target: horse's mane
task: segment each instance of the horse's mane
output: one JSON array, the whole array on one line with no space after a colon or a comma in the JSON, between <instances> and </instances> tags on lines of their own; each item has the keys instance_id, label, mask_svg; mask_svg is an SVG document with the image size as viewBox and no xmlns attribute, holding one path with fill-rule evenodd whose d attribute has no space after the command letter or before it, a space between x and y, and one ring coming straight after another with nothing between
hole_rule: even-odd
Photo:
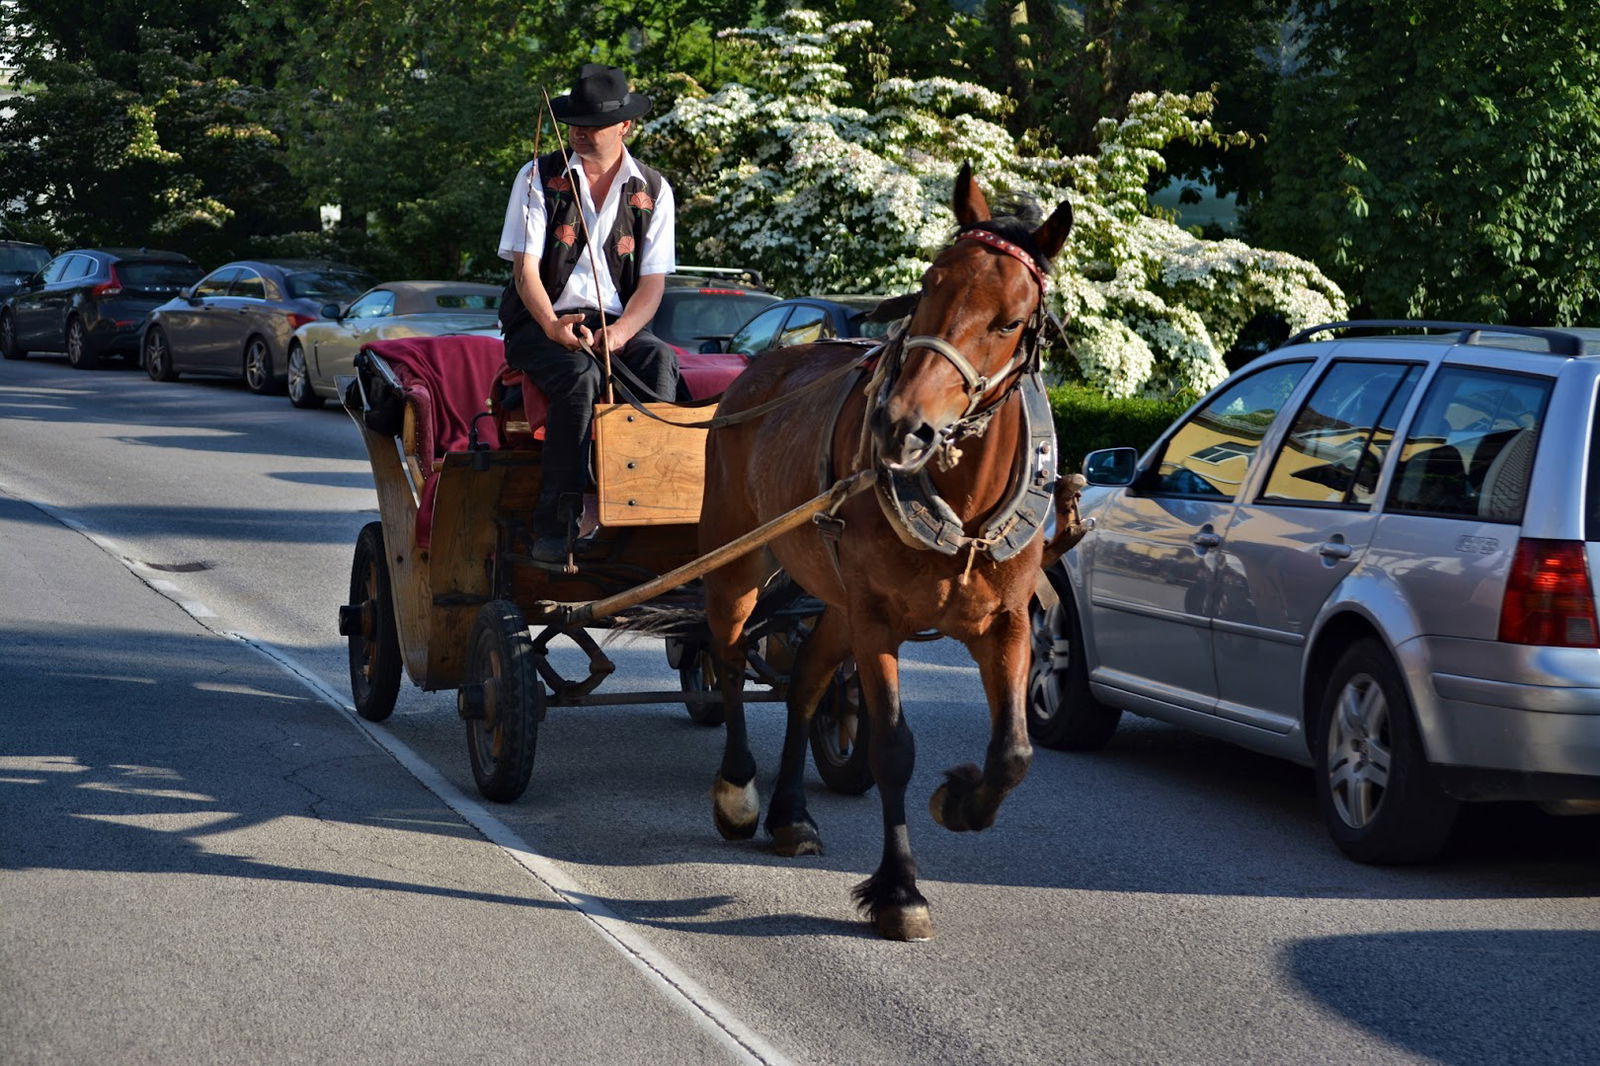
<instances>
[{"instance_id":1,"label":"horse's mane","mask_svg":"<svg viewBox=\"0 0 1600 1066\"><path fill-rule=\"evenodd\" d=\"M993 233L1021 247L1031 255L1040 269L1048 273L1050 269L1050 262L1039 249L1033 238L1033 234L1043 222L1043 212L1035 200L1022 194L1015 200L997 204L997 212L988 220L961 227L961 230L979 229Z\"/></svg>"}]
</instances>

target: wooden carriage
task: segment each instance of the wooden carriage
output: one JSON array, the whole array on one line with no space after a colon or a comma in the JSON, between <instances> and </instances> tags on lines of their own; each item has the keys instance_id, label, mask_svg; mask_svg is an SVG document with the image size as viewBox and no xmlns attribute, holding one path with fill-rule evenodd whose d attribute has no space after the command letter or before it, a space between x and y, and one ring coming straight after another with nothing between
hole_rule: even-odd
<instances>
[{"instance_id":1,"label":"wooden carriage","mask_svg":"<svg viewBox=\"0 0 1600 1066\"><path fill-rule=\"evenodd\" d=\"M600 696L595 691L615 667L588 630L618 625L637 609L698 604L692 573L716 562L699 554L696 532L704 477L705 429L683 425L710 418L711 407L614 404L597 407L593 432L594 492L585 498L583 529L593 544L567 568L539 564L521 552L540 484L544 398L505 365L500 338L465 335L375 342L358 356L356 377L340 383L345 407L360 429L373 470L382 519L363 528L356 543L348 602L340 609L339 628L348 641L353 702L361 717L380 722L394 709L402 671L423 690L456 689L477 787L489 799L510 802L524 791L531 776L538 728L549 706L683 701L695 722L721 724L720 700L700 633L681 633L667 639L668 666L679 671L679 690ZM832 787L857 793L870 786L851 670L846 669L814 719L813 746L819 770ZM782 700L795 644L819 605L798 593L772 611L748 656L746 699ZM704 400L720 393L744 365L743 355L685 355L681 372L692 396ZM571 680L557 672L547 651L555 636L571 638L588 657L588 676ZM786 529L810 518L798 512Z\"/></svg>"}]
</instances>

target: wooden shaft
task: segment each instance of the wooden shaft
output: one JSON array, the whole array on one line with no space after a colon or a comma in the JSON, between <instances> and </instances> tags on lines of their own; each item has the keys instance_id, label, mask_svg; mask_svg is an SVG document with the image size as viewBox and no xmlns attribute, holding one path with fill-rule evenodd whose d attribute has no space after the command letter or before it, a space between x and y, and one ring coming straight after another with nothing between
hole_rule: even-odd
<instances>
[{"instance_id":1,"label":"wooden shaft","mask_svg":"<svg viewBox=\"0 0 1600 1066\"><path fill-rule=\"evenodd\" d=\"M603 599L568 605L573 609L568 624L583 626L645 602L704 575L802 525L817 514L835 507L846 499L872 486L877 478L877 469L868 469L836 482L831 488L808 501L705 555L647 583Z\"/></svg>"}]
</instances>

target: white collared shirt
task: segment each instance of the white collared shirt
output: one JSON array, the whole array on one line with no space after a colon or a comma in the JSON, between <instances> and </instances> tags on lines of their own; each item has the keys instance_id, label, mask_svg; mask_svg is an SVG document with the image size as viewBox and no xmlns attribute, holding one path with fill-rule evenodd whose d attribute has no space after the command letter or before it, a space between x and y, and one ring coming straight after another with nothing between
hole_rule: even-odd
<instances>
[{"instance_id":1,"label":"white collared shirt","mask_svg":"<svg viewBox=\"0 0 1600 1066\"><path fill-rule=\"evenodd\" d=\"M499 245L499 257L510 261L525 251L540 259L545 246L546 216L543 188L538 178L536 161L531 161L518 172L509 199ZM597 247L592 258L584 248L566 285L552 305L557 313L598 307L614 318L625 310L607 266L604 252ZM671 186L663 179L638 253L641 275L669 274L676 268L674 202ZM608 191L604 202L596 212L587 177L575 153L568 153L580 192L579 202L585 226L591 234L609 236L616 224L622 188L632 176L643 181L645 176L625 146L622 164ZM594 267L599 266L598 293Z\"/></svg>"}]
</instances>

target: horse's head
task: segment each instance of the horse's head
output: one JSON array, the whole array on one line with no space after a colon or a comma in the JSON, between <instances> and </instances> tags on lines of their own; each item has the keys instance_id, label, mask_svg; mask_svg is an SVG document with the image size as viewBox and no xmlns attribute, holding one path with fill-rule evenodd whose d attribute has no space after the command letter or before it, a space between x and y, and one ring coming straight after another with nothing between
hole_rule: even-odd
<instances>
[{"instance_id":1,"label":"horse's head","mask_svg":"<svg viewBox=\"0 0 1600 1066\"><path fill-rule=\"evenodd\" d=\"M880 461L891 470L909 474L921 469L944 440L970 417L980 414L1030 365L1032 352L1022 347L1025 339L1032 343L1042 319L1046 264L1064 245L1072 224L1071 206L1065 201L1037 228L1015 216L991 217L989 206L966 164L956 179L953 206L960 228L953 243L938 255L926 272L904 335L901 364L884 403L873 412L872 428Z\"/></svg>"}]
</instances>

